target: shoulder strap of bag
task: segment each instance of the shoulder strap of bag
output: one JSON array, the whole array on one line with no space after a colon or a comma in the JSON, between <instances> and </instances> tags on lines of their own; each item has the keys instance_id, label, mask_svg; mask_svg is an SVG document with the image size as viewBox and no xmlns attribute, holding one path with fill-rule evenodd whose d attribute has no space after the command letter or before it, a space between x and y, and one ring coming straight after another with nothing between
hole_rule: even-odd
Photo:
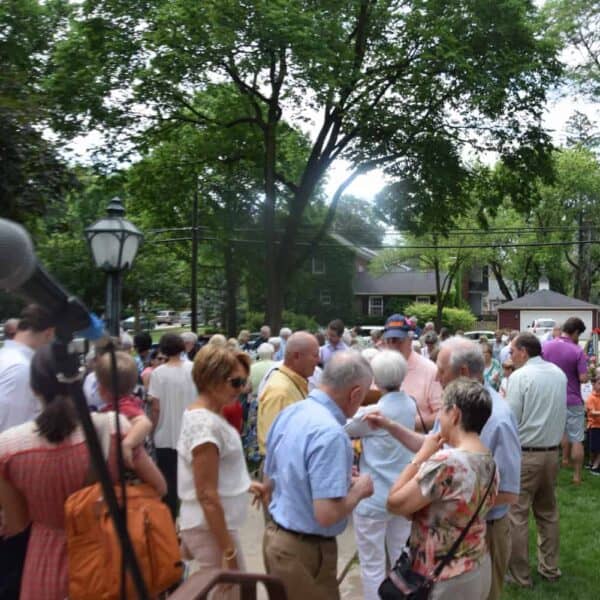
<instances>
[{"instance_id":1,"label":"shoulder strap of bag","mask_svg":"<svg viewBox=\"0 0 600 600\"><path fill-rule=\"evenodd\" d=\"M110 413L95 413L92 418L97 432L103 455L105 461L108 460L110 449L111 430L110 423ZM93 466L91 463L86 475L84 486L93 485L98 479Z\"/></svg>"},{"instance_id":2,"label":"shoulder strap of bag","mask_svg":"<svg viewBox=\"0 0 600 600\"><path fill-rule=\"evenodd\" d=\"M277 371L279 372L287 378L294 386L302 397L305 398L306 396L295 381L288 374L283 371L278 367L273 368L273 372Z\"/></svg>"},{"instance_id":3,"label":"shoulder strap of bag","mask_svg":"<svg viewBox=\"0 0 600 600\"><path fill-rule=\"evenodd\" d=\"M434 570L432 574L432 579L436 579L440 574L443 569L453 558L460 545L466 536L470 528L479 514L490 492L495 479L496 469L496 465L494 464L491 476L486 490L476 510L469 521L444 557L443 557Z\"/></svg>"},{"instance_id":4,"label":"shoulder strap of bag","mask_svg":"<svg viewBox=\"0 0 600 600\"><path fill-rule=\"evenodd\" d=\"M415 405L416 409L424 434L428 434L430 432L425 424L422 414L418 406L418 403L415 397L414 397L410 395L409 396L413 401Z\"/></svg>"}]
</instances>

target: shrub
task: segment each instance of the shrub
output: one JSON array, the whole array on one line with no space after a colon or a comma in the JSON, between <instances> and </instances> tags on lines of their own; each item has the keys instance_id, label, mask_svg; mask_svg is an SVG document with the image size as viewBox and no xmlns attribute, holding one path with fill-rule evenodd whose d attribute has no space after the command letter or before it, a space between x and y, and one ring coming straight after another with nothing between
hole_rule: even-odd
<instances>
[{"instance_id":1,"label":"shrub","mask_svg":"<svg viewBox=\"0 0 600 600\"><path fill-rule=\"evenodd\" d=\"M248 311L245 316L242 328L247 329L253 332L259 331L260 327L264 324L264 313L260 312L252 312Z\"/></svg>"},{"instance_id":2,"label":"shrub","mask_svg":"<svg viewBox=\"0 0 600 600\"><path fill-rule=\"evenodd\" d=\"M282 318L283 326L289 327L292 331L303 330L315 332L319 329L319 325L314 317L301 314L297 314L291 311L283 311Z\"/></svg>"},{"instance_id":3,"label":"shrub","mask_svg":"<svg viewBox=\"0 0 600 600\"><path fill-rule=\"evenodd\" d=\"M319 325L313 317L307 315L299 314L289 311L283 311L282 316L282 325L288 327L294 331L300 330L315 331L319 330ZM248 329L252 332L258 331L261 326L265 324L264 313L260 312L248 312L245 316L243 328ZM279 331L273 331L272 334L277 335Z\"/></svg>"},{"instance_id":4,"label":"shrub","mask_svg":"<svg viewBox=\"0 0 600 600\"><path fill-rule=\"evenodd\" d=\"M457 308L445 307L442 312L442 326L447 327L453 332L459 329L467 330L473 327L476 322L476 317L472 314L470 310ZM434 304L429 304L414 303L405 307L405 316L416 316L419 320L421 326L428 321L435 321L437 313L437 306Z\"/></svg>"}]
</instances>

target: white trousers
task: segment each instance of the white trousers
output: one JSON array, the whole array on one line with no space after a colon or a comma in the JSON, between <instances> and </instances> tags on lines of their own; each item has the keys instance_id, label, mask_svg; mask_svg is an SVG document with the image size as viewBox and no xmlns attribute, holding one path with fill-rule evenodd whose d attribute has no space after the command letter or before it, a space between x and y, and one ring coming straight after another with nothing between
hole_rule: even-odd
<instances>
[{"instance_id":1,"label":"white trousers","mask_svg":"<svg viewBox=\"0 0 600 600\"><path fill-rule=\"evenodd\" d=\"M354 513L353 520L356 541L358 550L363 588L363 596L365 600L379 600L378 589L386 574L386 549L392 565L400 555L410 534L412 522L401 516L388 515L379 519L364 517Z\"/></svg>"}]
</instances>

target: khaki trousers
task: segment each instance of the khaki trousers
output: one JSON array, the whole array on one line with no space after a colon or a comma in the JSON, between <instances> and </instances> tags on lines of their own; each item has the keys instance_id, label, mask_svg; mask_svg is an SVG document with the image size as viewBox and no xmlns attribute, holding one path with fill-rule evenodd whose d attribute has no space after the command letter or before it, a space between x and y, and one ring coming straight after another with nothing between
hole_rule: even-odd
<instances>
[{"instance_id":1,"label":"khaki trousers","mask_svg":"<svg viewBox=\"0 0 600 600\"><path fill-rule=\"evenodd\" d=\"M336 577L337 573L337 544L335 539L327 540L320 540L314 536L301 536L281 530L275 523L271 522L266 525L263 541L263 555L267 573L281 578L286 588L288 600L339 600L340 596Z\"/></svg>"},{"instance_id":2,"label":"khaki trousers","mask_svg":"<svg viewBox=\"0 0 600 600\"><path fill-rule=\"evenodd\" d=\"M510 524L508 512L504 517L491 521L487 521L486 534L486 539L491 561L491 585L487 600L499 600L502 590L510 556Z\"/></svg>"},{"instance_id":3,"label":"khaki trousers","mask_svg":"<svg viewBox=\"0 0 600 600\"><path fill-rule=\"evenodd\" d=\"M553 450L541 452L522 452L521 481L521 488L518 502L511 507L510 514L511 536L511 552L509 566L509 574L516 583L522 586L532 586L532 581L529 566L528 543L528 520L530 506L533 512L537 528L537 548L538 572L543 576L551 579L559 577L561 573L558 567L559 557L559 515L555 491L559 467L558 452Z\"/></svg>"}]
</instances>

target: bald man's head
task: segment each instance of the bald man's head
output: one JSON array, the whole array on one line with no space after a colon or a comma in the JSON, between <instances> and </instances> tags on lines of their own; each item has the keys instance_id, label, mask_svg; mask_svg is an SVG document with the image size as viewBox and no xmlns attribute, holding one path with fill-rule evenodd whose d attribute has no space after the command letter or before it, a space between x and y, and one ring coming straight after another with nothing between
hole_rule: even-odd
<instances>
[{"instance_id":1,"label":"bald man's head","mask_svg":"<svg viewBox=\"0 0 600 600\"><path fill-rule=\"evenodd\" d=\"M284 361L284 365L305 378L311 377L319 361L319 346L317 340L313 335L306 332L296 332L289 337L286 344Z\"/></svg>"}]
</instances>

